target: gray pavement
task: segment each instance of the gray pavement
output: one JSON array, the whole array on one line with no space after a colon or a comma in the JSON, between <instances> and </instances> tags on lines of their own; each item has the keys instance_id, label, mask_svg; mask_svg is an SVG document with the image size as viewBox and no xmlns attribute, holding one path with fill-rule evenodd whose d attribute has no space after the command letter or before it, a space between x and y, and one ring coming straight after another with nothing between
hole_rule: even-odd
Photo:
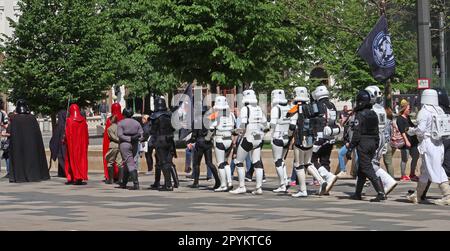
<instances>
[{"instance_id":1,"label":"gray pavement","mask_svg":"<svg viewBox=\"0 0 450 251\"><path fill-rule=\"evenodd\" d=\"M54 177L49 181L37 183L13 184L4 179L0 179L0 230L189 230L365 230L450 230L450 208L431 204L414 205L407 202L404 196L408 190L416 187L414 182L401 183L385 203L372 203L368 201L376 193L370 188L365 189L367 195L364 201L352 201L347 198L354 188L354 180L339 180L329 196L318 197L313 195L305 199L296 199L286 195L277 195L270 191L276 187L276 178L270 178L263 186L265 190L263 196L254 196L250 193L243 195L233 195L226 193L215 193L207 188L213 185L212 181L200 180L202 187L198 190L191 189L186 186L192 182L182 178L181 187L173 192L161 192L149 190L131 191L114 188L101 182L102 174L90 174L90 179L87 186L67 186L64 179ZM147 188L154 177L140 175L141 188ZM432 199L438 198L439 194L436 186L432 186L430 193ZM318 187L308 186L309 194L313 193ZM249 191L254 188L255 182L248 182ZM293 187L289 193L296 192Z\"/></svg>"}]
</instances>

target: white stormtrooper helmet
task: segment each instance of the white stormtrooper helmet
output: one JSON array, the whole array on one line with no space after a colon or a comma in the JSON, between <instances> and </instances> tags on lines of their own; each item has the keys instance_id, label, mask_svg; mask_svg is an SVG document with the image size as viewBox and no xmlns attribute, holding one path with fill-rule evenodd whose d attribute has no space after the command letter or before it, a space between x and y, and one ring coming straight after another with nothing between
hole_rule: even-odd
<instances>
[{"instance_id":1,"label":"white stormtrooper helmet","mask_svg":"<svg viewBox=\"0 0 450 251\"><path fill-rule=\"evenodd\" d=\"M280 104L287 104L287 99L286 99L284 90L278 89L274 90L273 90L271 94L271 100L272 106L274 106Z\"/></svg>"},{"instance_id":2,"label":"white stormtrooper helmet","mask_svg":"<svg viewBox=\"0 0 450 251\"><path fill-rule=\"evenodd\" d=\"M295 88L294 89L294 93L295 95L294 100L296 101L305 102L309 102L310 100L307 88L305 87L297 87Z\"/></svg>"},{"instance_id":3,"label":"white stormtrooper helmet","mask_svg":"<svg viewBox=\"0 0 450 251\"><path fill-rule=\"evenodd\" d=\"M258 101L257 100L255 92L252 90L245 90L243 93L243 97L242 102L244 105L251 104L257 104Z\"/></svg>"},{"instance_id":4,"label":"white stormtrooper helmet","mask_svg":"<svg viewBox=\"0 0 450 251\"><path fill-rule=\"evenodd\" d=\"M373 104L377 103L381 103L382 101L382 93L379 87L374 85L373 85L365 88L365 90L369 92L371 99L371 103Z\"/></svg>"},{"instance_id":5,"label":"white stormtrooper helmet","mask_svg":"<svg viewBox=\"0 0 450 251\"><path fill-rule=\"evenodd\" d=\"M225 96L217 96L215 99L215 103L213 108L216 110L226 110L230 108L227 100Z\"/></svg>"},{"instance_id":6,"label":"white stormtrooper helmet","mask_svg":"<svg viewBox=\"0 0 450 251\"><path fill-rule=\"evenodd\" d=\"M438 99L438 95L436 90L432 89L427 89L423 91L421 97L421 104L423 105L427 105L438 106L439 104Z\"/></svg>"},{"instance_id":7,"label":"white stormtrooper helmet","mask_svg":"<svg viewBox=\"0 0 450 251\"><path fill-rule=\"evenodd\" d=\"M329 92L326 87L322 85L323 86L318 86L312 93L312 95L313 99L317 101L324 98L329 98Z\"/></svg>"}]
</instances>

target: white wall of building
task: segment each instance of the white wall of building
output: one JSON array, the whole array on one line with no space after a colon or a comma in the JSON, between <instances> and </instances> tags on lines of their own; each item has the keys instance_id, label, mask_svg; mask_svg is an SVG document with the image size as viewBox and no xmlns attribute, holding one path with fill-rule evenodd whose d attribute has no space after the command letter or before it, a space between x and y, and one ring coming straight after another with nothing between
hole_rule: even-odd
<instances>
[{"instance_id":1,"label":"white wall of building","mask_svg":"<svg viewBox=\"0 0 450 251\"><path fill-rule=\"evenodd\" d=\"M4 34L10 37L13 33L13 29L11 27L7 18L11 18L12 20L17 21L20 14L19 7L17 4L18 0L0 0L0 34Z\"/></svg>"},{"instance_id":2,"label":"white wall of building","mask_svg":"<svg viewBox=\"0 0 450 251\"><path fill-rule=\"evenodd\" d=\"M17 21L19 17L20 13L19 7L17 4L18 0L0 0L0 33L2 38L3 38L5 34L6 36L11 37L13 33L13 30L7 18L11 18L12 20ZM13 111L16 109L15 108L14 104L8 102L7 105L6 109L8 113Z\"/></svg>"}]
</instances>

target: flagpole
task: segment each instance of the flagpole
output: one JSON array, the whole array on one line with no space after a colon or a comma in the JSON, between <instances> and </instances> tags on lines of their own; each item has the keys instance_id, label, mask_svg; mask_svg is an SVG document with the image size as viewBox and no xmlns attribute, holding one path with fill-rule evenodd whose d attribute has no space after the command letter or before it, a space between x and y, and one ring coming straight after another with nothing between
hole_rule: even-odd
<instances>
[{"instance_id":1,"label":"flagpole","mask_svg":"<svg viewBox=\"0 0 450 251\"><path fill-rule=\"evenodd\" d=\"M391 108L392 110L392 86L391 79L389 78L385 81L384 82L384 94L385 100L384 104L385 108ZM386 17L386 4L385 0L380 0L379 5L380 16L385 15Z\"/></svg>"}]
</instances>

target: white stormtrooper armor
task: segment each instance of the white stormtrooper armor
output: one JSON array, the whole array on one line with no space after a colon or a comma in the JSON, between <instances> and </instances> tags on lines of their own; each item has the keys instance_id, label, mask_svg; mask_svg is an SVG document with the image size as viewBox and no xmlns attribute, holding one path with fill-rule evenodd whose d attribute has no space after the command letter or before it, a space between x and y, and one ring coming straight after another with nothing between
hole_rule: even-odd
<instances>
[{"instance_id":1,"label":"white stormtrooper armor","mask_svg":"<svg viewBox=\"0 0 450 251\"><path fill-rule=\"evenodd\" d=\"M241 126L240 130L244 130L244 135L239 145L235 162L238 171L239 181L239 187L229 193L238 194L246 193L245 180L245 169L243 164L248 154L250 154L255 169L256 177L256 190L251 193L258 195L262 194L263 166L261 160L261 145L262 145L265 132L269 129L266 117L259 106L257 105L257 101L255 93L253 90L247 90L243 92L243 99L242 101L244 105L240 112Z\"/></svg>"},{"instance_id":2,"label":"white stormtrooper armor","mask_svg":"<svg viewBox=\"0 0 450 251\"><path fill-rule=\"evenodd\" d=\"M386 153L386 145L390 140L390 135L386 135L386 126L387 116L384 108L382 104L382 93L378 86L369 86L364 89L371 95L372 110L377 114L379 126L379 136L380 140L379 142L379 146L373 159L372 160L372 164L377 176L380 178L383 184L385 195L388 195L398 184L392 176L388 174L385 170L380 167L380 162L382 155Z\"/></svg>"},{"instance_id":3,"label":"white stormtrooper armor","mask_svg":"<svg viewBox=\"0 0 450 251\"><path fill-rule=\"evenodd\" d=\"M221 186L214 191L218 192L222 192L232 190L232 178L230 166L227 161L232 145L232 132L235 128L235 119L234 114L230 112L230 108L227 101L226 97L222 96L218 96L215 100L214 111L215 109L214 117L210 119L214 122L211 123L210 130L213 131L214 148L215 152L216 160L218 164L219 177L221 182Z\"/></svg>"},{"instance_id":4,"label":"white stormtrooper armor","mask_svg":"<svg viewBox=\"0 0 450 251\"><path fill-rule=\"evenodd\" d=\"M414 203L419 203L429 181L438 184L444 198L434 201L435 204L444 205L450 205L450 189L448 181L448 178L442 165L444 154L444 148L442 139L437 140L432 137L434 127L433 124L433 117L439 116L444 114L444 112L438 103L438 95L436 90L428 89L423 91L421 98L422 107L417 117L417 125L415 132L419 140L418 150L422 157L421 175L420 176L415 193L406 197Z\"/></svg>"},{"instance_id":5,"label":"white stormtrooper armor","mask_svg":"<svg viewBox=\"0 0 450 251\"><path fill-rule=\"evenodd\" d=\"M336 138L339 134L341 130L339 125L337 123L337 110L334 104L329 99L330 94L328 90L325 86L319 86L313 91L312 96L315 102L313 104L313 110L318 110L319 118L320 122L314 125L317 135L316 141L313 147L313 162L318 163L322 163L323 158L328 158L328 163L330 154L331 156L332 146L336 141ZM324 194L328 194L328 193L334 185L337 180L337 176L331 173L330 170L329 164L321 164L322 166L316 169L326 182L326 188ZM319 151L324 145L328 145L326 149L328 149Z\"/></svg>"},{"instance_id":6,"label":"white stormtrooper armor","mask_svg":"<svg viewBox=\"0 0 450 251\"><path fill-rule=\"evenodd\" d=\"M319 195L323 195L326 191L327 182L321 177L316 168L312 166L311 159L313 151L314 134L310 123L314 113L311 106L307 88L303 87L295 87L294 92L295 97L294 100L295 105L291 110L292 115L289 130L290 134L294 134L295 139L294 156L294 166L299 182L299 191L291 196L296 197L307 197L306 180L305 175L305 169L321 183L321 186L319 190Z\"/></svg>"},{"instance_id":7,"label":"white stormtrooper armor","mask_svg":"<svg viewBox=\"0 0 450 251\"><path fill-rule=\"evenodd\" d=\"M274 90L271 95L272 99L272 104L270 124L272 131L272 149L273 157L275 164L277 174L280 180L280 184L278 188L272 191L277 192L286 192L288 183L287 173L286 166L283 159L285 155L288 150L289 144L289 136L288 134L290 122L290 118L287 117L288 111L290 110L290 106L288 106L285 96L284 90Z\"/></svg>"},{"instance_id":8,"label":"white stormtrooper armor","mask_svg":"<svg viewBox=\"0 0 450 251\"><path fill-rule=\"evenodd\" d=\"M322 132L318 132L318 137L327 140L329 143L334 144L336 140L336 136L340 134L340 128L337 122L337 111L334 105L330 101L326 102L330 104L322 104L321 100L325 99L329 100L329 92L325 86L318 86L312 94L313 99L315 100L317 105L323 107L318 107L319 111L322 110L323 114L325 118L325 124Z\"/></svg>"},{"instance_id":9,"label":"white stormtrooper armor","mask_svg":"<svg viewBox=\"0 0 450 251\"><path fill-rule=\"evenodd\" d=\"M432 132L431 137L435 140L440 140L444 138L445 137L449 137L450 135L450 115L448 114L436 114L438 115L433 115L432 126Z\"/></svg>"}]
</instances>

